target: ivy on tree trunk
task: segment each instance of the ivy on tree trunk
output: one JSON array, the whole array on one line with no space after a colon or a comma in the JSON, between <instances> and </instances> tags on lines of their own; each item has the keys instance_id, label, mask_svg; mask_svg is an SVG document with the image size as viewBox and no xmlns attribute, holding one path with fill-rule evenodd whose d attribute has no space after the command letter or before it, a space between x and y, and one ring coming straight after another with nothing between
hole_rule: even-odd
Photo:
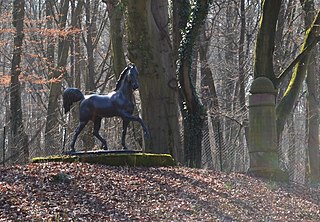
<instances>
[{"instance_id":1,"label":"ivy on tree trunk","mask_svg":"<svg viewBox=\"0 0 320 222\"><path fill-rule=\"evenodd\" d=\"M181 42L179 48L179 52L177 64L177 76L179 87L179 91L180 105L183 117L184 131L184 140L185 164L190 167L201 167L201 152L202 132L205 116L204 108L196 92L191 76L193 49L196 39L199 34L200 27L206 19L208 13L210 1L205 0L194 1L194 4L191 8L189 20L183 33Z\"/></svg>"}]
</instances>

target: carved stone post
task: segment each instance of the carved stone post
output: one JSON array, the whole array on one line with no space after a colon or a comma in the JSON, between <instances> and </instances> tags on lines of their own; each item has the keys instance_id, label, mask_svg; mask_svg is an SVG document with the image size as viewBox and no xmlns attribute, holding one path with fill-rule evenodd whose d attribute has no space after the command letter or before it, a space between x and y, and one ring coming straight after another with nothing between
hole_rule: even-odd
<instances>
[{"instance_id":1,"label":"carved stone post","mask_svg":"<svg viewBox=\"0 0 320 222\"><path fill-rule=\"evenodd\" d=\"M271 80L265 77L258 77L252 83L250 91L251 94L249 98L249 150L250 164L249 173L257 176L279 180L287 180L286 175L279 167L279 155L277 146L276 113L275 107L276 103L276 91Z\"/></svg>"}]
</instances>

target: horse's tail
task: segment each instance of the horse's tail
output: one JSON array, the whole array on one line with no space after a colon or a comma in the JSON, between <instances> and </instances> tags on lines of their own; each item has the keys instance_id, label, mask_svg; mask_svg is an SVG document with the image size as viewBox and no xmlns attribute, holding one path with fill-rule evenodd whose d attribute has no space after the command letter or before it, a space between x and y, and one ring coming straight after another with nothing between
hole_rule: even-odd
<instances>
[{"instance_id":1,"label":"horse's tail","mask_svg":"<svg viewBox=\"0 0 320 222\"><path fill-rule=\"evenodd\" d=\"M65 114L70 111L71 105L76 102L80 101L84 99L84 96L82 92L77 88L66 88L63 93L63 105L65 112Z\"/></svg>"}]
</instances>

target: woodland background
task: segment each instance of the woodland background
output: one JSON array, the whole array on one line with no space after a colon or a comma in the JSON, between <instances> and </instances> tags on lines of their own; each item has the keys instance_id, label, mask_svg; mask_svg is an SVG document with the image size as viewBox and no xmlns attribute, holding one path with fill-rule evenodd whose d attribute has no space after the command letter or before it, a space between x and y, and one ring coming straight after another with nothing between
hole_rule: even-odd
<instances>
[{"instance_id":1,"label":"woodland background","mask_svg":"<svg viewBox=\"0 0 320 222\"><path fill-rule=\"evenodd\" d=\"M141 89L135 94L136 108L135 115L141 115L151 131L151 140L144 140L140 126L132 123L128 133L128 146L133 149L141 149L157 153L161 152L170 153L183 164L189 165L187 155L194 155L185 148L187 144L196 143L201 161L197 166L224 171L245 172L249 166L247 137L248 113L247 102L251 83L254 77L254 50L262 9L262 2L253 0L216 0L207 5L207 13L200 14L206 19L201 27L202 16L192 19L192 12L200 1L131 1L109 0L41 0L7 1L1 0L0 5L0 135L1 142L0 159L1 164L23 163L36 156L58 154L67 150L74 130L77 124L77 105L72 111L71 115L63 115L61 93L65 87L77 87L87 94L94 93L107 93L113 89L118 76L127 63L134 62L139 69ZM314 98L317 109L319 79L317 74L312 81L316 93L310 94L306 83L302 85L302 91L286 124L280 142L282 168L288 168L291 180L300 183L308 182L309 162L309 121L311 117L308 113L310 97ZM275 40L274 67L275 73L282 73L299 52L304 40L304 35L320 5L320 0L282 0ZM120 139L122 124L118 118L104 119L101 135L106 138L110 149L120 149ZM194 126L200 125L201 136L188 137L188 130L194 129L184 111L198 108L197 102L202 105L201 124L193 122ZM93 140L89 128L81 137L76 145L77 150L100 149L100 143ZM187 62L190 66L190 82L182 80L179 69ZM190 42L192 47L182 43L188 37L188 24L192 27L199 27ZM312 57L315 73L319 73L319 53L314 53ZM189 57L181 57L181 53L189 48L194 50ZM284 92L289 78L279 88L279 98ZM19 53L21 62L16 64ZM314 122L319 126L317 118Z\"/></svg>"}]
</instances>

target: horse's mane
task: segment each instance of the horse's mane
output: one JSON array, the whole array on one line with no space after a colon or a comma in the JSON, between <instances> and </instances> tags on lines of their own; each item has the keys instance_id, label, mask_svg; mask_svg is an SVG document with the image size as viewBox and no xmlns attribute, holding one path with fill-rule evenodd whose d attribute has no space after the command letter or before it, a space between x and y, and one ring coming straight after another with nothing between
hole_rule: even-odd
<instances>
[{"instance_id":1,"label":"horse's mane","mask_svg":"<svg viewBox=\"0 0 320 222\"><path fill-rule=\"evenodd\" d=\"M120 87L122 82L124 79L126 74L129 69L134 67L134 64L128 64L126 68L122 71L118 80L117 79L116 87L114 91L119 90Z\"/></svg>"}]
</instances>

